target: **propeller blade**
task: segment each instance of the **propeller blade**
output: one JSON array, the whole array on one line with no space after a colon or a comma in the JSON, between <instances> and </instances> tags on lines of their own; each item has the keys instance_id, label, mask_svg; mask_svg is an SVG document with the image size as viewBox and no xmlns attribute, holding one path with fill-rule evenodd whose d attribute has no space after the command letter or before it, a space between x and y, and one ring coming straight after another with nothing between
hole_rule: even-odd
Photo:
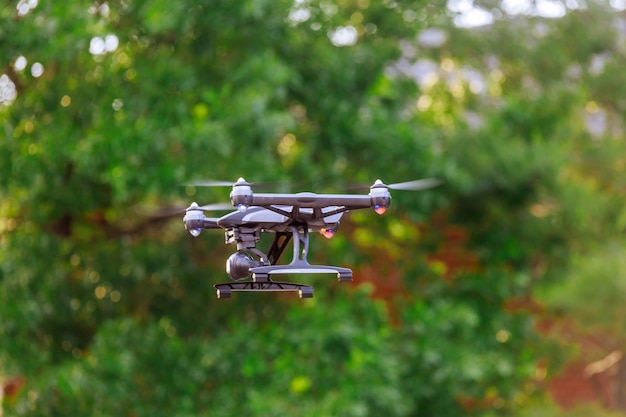
<instances>
[{"instance_id":1,"label":"propeller blade","mask_svg":"<svg viewBox=\"0 0 626 417\"><path fill-rule=\"evenodd\" d=\"M404 182L389 184L386 186L390 189L397 190L421 190L431 188L439 185L443 183L443 181L438 179L432 178L425 178L427 179L422 179ZM361 184L356 185L352 185L347 188L349 190L365 190L370 189L371 185Z\"/></svg>"},{"instance_id":2,"label":"propeller blade","mask_svg":"<svg viewBox=\"0 0 626 417\"><path fill-rule=\"evenodd\" d=\"M207 181L197 181L189 182L181 184L183 186L206 187L231 187L237 182L233 181L216 181L211 180ZM267 189L280 188L284 188L293 186L293 184L288 182L282 182L248 182L252 187L259 188Z\"/></svg>"},{"instance_id":3,"label":"propeller blade","mask_svg":"<svg viewBox=\"0 0 626 417\"><path fill-rule=\"evenodd\" d=\"M443 183L443 181L435 178L425 178L427 179L422 179L410 181L391 184L387 185L389 189L400 190L420 190L432 188L437 186Z\"/></svg>"},{"instance_id":4,"label":"propeller blade","mask_svg":"<svg viewBox=\"0 0 626 417\"><path fill-rule=\"evenodd\" d=\"M174 216L185 213L186 208L178 206L172 207L146 208L133 207L132 210L138 214L139 214L154 218L165 218Z\"/></svg>"},{"instance_id":5,"label":"propeller blade","mask_svg":"<svg viewBox=\"0 0 626 417\"><path fill-rule=\"evenodd\" d=\"M184 183L180 185L186 186L207 187L232 187L233 183L235 182L219 181L194 181L196 182Z\"/></svg>"},{"instance_id":6,"label":"propeller blade","mask_svg":"<svg viewBox=\"0 0 626 417\"><path fill-rule=\"evenodd\" d=\"M146 215L153 218L164 218L176 216L181 215L185 213L188 207L176 206L171 207L149 208L134 208L134 212L135 211L140 214ZM235 210L231 203L219 203L215 204L211 204L197 207L199 209L205 211L218 211Z\"/></svg>"},{"instance_id":7,"label":"propeller blade","mask_svg":"<svg viewBox=\"0 0 626 417\"><path fill-rule=\"evenodd\" d=\"M235 210L235 209L231 203L215 203L217 204L211 204L197 207L201 210L206 211L220 211L231 210Z\"/></svg>"}]
</instances>

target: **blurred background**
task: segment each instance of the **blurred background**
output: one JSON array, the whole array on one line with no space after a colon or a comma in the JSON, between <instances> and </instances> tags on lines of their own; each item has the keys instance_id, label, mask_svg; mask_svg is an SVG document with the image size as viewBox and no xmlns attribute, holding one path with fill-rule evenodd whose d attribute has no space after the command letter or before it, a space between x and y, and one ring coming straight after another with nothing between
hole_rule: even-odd
<instances>
[{"instance_id":1,"label":"blurred background","mask_svg":"<svg viewBox=\"0 0 626 417\"><path fill-rule=\"evenodd\" d=\"M626 416L626 256L624 118L626 111L626 3L622 0L451 0L447 1L299 0L145 0L79 1L13 0L0 7L0 377L3 414L9 416L407 416ZM347 192L355 183L398 182L433 176L444 181L438 188L418 192L396 191L385 217L366 210L347 214L333 240L312 236L311 261L354 268L355 281L343 284L328 276L307 277L315 288L315 298L303 301L293 294L237 293L229 300L217 300L213 285L227 280L223 263L236 248L225 245L221 231L207 231L195 239L183 230L181 211L193 201L204 204L228 201L229 190L180 185L197 180L235 181L240 175L251 181L280 183L279 192Z\"/></svg>"}]
</instances>

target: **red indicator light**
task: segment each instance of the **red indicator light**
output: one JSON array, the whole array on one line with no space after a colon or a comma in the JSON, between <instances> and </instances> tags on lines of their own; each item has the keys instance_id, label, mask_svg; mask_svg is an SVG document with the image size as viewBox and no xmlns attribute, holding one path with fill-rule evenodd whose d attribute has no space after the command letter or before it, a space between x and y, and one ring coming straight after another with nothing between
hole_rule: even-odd
<instances>
[{"instance_id":1,"label":"red indicator light","mask_svg":"<svg viewBox=\"0 0 626 417\"><path fill-rule=\"evenodd\" d=\"M375 207L374 205L374 210L377 214L381 215L385 213L387 208L383 206L377 205Z\"/></svg>"},{"instance_id":2,"label":"red indicator light","mask_svg":"<svg viewBox=\"0 0 626 417\"><path fill-rule=\"evenodd\" d=\"M320 228L320 234L321 234L328 239L332 238L334 236L335 232L335 230L322 228L321 230Z\"/></svg>"}]
</instances>

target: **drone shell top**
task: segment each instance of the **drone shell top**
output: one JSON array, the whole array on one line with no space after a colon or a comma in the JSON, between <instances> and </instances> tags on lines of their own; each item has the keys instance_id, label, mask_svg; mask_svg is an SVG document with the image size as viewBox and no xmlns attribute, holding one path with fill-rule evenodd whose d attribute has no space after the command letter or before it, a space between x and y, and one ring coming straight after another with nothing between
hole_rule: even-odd
<instances>
[{"instance_id":1,"label":"drone shell top","mask_svg":"<svg viewBox=\"0 0 626 417\"><path fill-rule=\"evenodd\" d=\"M316 217L313 209L307 208L299 209L299 214L297 218L291 218L272 210L261 207L253 206L241 211L236 211L223 216L217 220L218 226L225 229L240 226L258 227L268 231L288 231L292 225L299 224L306 225L310 231L318 231L325 228L331 228L336 230L343 213L335 213L325 216L324 214L334 209L334 206L321 211L321 217ZM286 213L291 213L293 207L287 206L276 206L275 208Z\"/></svg>"},{"instance_id":2,"label":"drone shell top","mask_svg":"<svg viewBox=\"0 0 626 417\"><path fill-rule=\"evenodd\" d=\"M221 227L225 229L237 226L248 225L277 224L285 223L290 219L285 216L276 212L260 207L250 207L246 210L233 212L223 216L216 223Z\"/></svg>"}]
</instances>

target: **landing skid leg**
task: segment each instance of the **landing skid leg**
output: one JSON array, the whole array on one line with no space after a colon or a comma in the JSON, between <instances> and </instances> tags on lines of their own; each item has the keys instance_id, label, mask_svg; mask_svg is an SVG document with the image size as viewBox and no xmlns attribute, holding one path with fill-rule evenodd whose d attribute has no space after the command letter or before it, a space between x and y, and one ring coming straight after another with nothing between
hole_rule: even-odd
<instances>
[{"instance_id":1,"label":"landing skid leg","mask_svg":"<svg viewBox=\"0 0 626 417\"><path fill-rule=\"evenodd\" d=\"M352 271L348 268L320 265L312 265L308 263L307 259L309 244L309 231L305 228L300 230L296 227L292 226L293 248L293 258L290 264L286 265L278 265L272 264L249 268L254 282L262 282L270 280L270 276L280 274L336 274L339 282L348 282L352 281Z\"/></svg>"},{"instance_id":2,"label":"landing skid leg","mask_svg":"<svg viewBox=\"0 0 626 417\"><path fill-rule=\"evenodd\" d=\"M214 285L217 294L217 298L229 298L232 296L232 292L237 291L259 292L264 291L271 291L275 292L280 291L298 291L299 298L313 298L313 287L307 285L294 283L269 281L262 281L260 282L250 281L238 282L218 284Z\"/></svg>"},{"instance_id":3,"label":"landing skid leg","mask_svg":"<svg viewBox=\"0 0 626 417\"><path fill-rule=\"evenodd\" d=\"M352 282L352 272L350 269L341 267L318 265L311 265L303 261L296 261L286 265L275 265L255 267L250 269L252 273L253 281L258 282L262 282L268 280L270 276L282 274L335 274L337 277L339 282Z\"/></svg>"}]
</instances>

